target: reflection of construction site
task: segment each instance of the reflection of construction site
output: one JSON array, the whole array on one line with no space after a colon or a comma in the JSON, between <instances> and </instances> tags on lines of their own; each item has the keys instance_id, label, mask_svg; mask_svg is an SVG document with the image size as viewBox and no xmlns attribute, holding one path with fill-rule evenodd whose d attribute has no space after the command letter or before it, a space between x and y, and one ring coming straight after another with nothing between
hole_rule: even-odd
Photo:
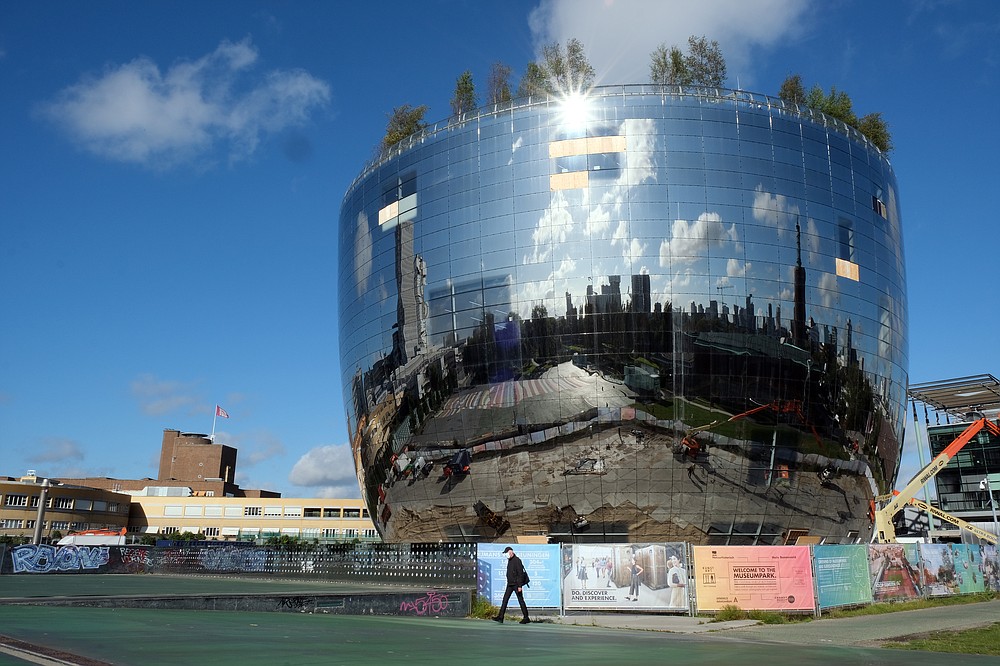
<instances>
[{"instance_id":1,"label":"reflection of construction site","mask_svg":"<svg viewBox=\"0 0 1000 666\"><path fill-rule=\"evenodd\" d=\"M818 436L808 424L777 423L798 418L790 405L764 406L730 418L730 428L717 433L700 427L698 451L682 446L682 441L693 439L692 430L678 420L651 420L619 394L614 406L591 407L573 420L522 434L508 421L502 437L484 440L469 447L472 462L468 478L455 485L437 473L380 490L381 503L391 507L391 519L386 526L388 538L404 540L491 538L497 536L474 507L480 499L491 512L510 522L512 534L542 535L555 540L598 541L614 540L749 543L779 543L789 525L836 542L853 542L869 525L866 510L874 488L865 462L840 452L840 457L826 456L816 450ZM428 439L426 447L413 446L411 455L443 460L453 449L441 448L439 439ZM511 410L524 405L515 400ZM449 418L463 418L461 411Z\"/></svg>"}]
</instances>

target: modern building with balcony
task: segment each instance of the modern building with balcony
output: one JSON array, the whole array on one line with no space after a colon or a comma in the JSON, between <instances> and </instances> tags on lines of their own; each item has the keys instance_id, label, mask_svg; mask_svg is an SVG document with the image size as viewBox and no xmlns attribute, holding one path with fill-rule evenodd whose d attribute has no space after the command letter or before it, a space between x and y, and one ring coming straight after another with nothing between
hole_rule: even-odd
<instances>
[{"instance_id":1,"label":"modern building with balcony","mask_svg":"<svg viewBox=\"0 0 1000 666\"><path fill-rule=\"evenodd\" d=\"M1000 496L1000 438L982 428L926 485L928 502L945 512L988 532L998 534L998 512L996 503ZM925 406L925 424L929 456L925 462L929 462L944 450L976 420L985 417L996 421L1000 415L1000 381L990 373L916 384L910 387L909 394L913 400ZM927 536L934 541L960 542L976 537L963 534L960 528L948 521L927 519ZM914 424L919 431L921 424ZM932 414L935 422L929 422Z\"/></svg>"},{"instance_id":2,"label":"modern building with balcony","mask_svg":"<svg viewBox=\"0 0 1000 666\"><path fill-rule=\"evenodd\" d=\"M855 130L817 112L743 90L616 85L565 97L528 98L481 109L428 127L368 163L346 191L339 217L340 352L352 450L364 497L378 530L386 541L545 539L553 541L687 541L704 544L773 544L804 535L832 544L870 539L872 497L891 490L899 467L907 387L907 307L900 207L896 180L887 157Z\"/></svg>"}]
</instances>

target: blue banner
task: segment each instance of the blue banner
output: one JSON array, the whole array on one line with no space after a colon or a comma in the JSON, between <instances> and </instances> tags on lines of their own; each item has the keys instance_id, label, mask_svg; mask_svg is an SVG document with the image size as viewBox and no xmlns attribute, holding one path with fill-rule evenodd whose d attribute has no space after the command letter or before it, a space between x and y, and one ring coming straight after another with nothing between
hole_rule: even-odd
<instances>
[{"instance_id":1,"label":"blue banner","mask_svg":"<svg viewBox=\"0 0 1000 666\"><path fill-rule=\"evenodd\" d=\"M478 545L478 593L497 606L501 605L506 586L507 557L502 550L509 546L521 560L531 581L528 587L523 588L526 605L531 608L558 608L560 603L559 556L559 545L542 544L482 543ZM516 596L512 598L507 604L517 606Z\"/></svg>"},{"instance_id":2,"label":"blue banner","mask_svg":"<svg viewBox=\"0 0 1000 666\"><path fill-rule=\"evenodd\" d=\"M813 547L813 553L820 608L852 605L869 604L873 601L869 571L868 550L867 545L818 545Z\"/></svg>"}]
</instances>

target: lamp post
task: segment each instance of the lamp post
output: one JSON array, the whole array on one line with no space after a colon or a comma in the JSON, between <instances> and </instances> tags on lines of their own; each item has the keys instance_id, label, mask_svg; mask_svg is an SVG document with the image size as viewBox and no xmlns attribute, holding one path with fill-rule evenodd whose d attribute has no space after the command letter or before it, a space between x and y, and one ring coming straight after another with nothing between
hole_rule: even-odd
<instances>
[{"instance_id":1,"label":"lamp post","mask_svg":"<svg viewBox=\"0 0 1000 666\"><path fill-rule=\"evenodd\" d=\"M1000 536L1000 529L998 529L996 506L992 494L989 477L987 475L980 483L980 490L984 490L988 493L994 526L994 533L998 536Z\"/></svg>"},{"instance_id":2,"label":"lamp post","mask_svg":"<svg viewBox=\"0 0 1000 666\"><path fill-rule=\"evenodd\" d=\"M48 490L50 487L50 481L46 477L41 486L38 508L32 542L33 545L39 545L41 542Z\"/></svg>"}]
</instances>

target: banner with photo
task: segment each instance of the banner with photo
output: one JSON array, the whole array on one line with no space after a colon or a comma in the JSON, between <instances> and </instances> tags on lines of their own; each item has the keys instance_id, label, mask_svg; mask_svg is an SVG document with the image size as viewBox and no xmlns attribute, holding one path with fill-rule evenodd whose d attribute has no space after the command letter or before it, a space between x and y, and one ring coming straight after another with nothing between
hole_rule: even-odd
<instances>
[{"instance_id":1,"label":"banner with photo","mask_svg":"<svg viewBox=\"0 0 1000 666\"><path fill-rule=\"evenodd\" d=\"M562 550L563 606L569 610L674 610L685 613L689 610L688 591L688 576L685 543L636 543L632 544L583 544L565 545Z\"/></svg>"},{"instance_id":2,"label":"banner with photo","mask_svg":"<svg viewBox=\"0 0 1000 666\"><path fill-rule=\"evenodd\" d=\"M982 567L985 589L997 592L1000 592L1000 553L997 546L989 545L984 545L981 552L982 560Z\"/></svg>"},{"instance_id":3,"label":"banner with photo","mask_svg":"<svg viewBox=\"0 0 1000 666\"><path fill-rule=\"evenodd\" d=\"M478 574L477 587L478 593L486 598L494 605L500 606L506 589L506 574L508 558L503 552L504 548L510 546L521 560L530 579L530 584L522 590L528 608L558 608L560 604L559 589L559 544L553 544L479 543L478 548ZM517 604L516 596L512 596L507 606L513 605L516 610Z\"/></svg>"},{"instance_id":4,"label":"banner with photo","mask_svg":"<svg viewBox=\"0 0 1000 666\"><path fill-rule=\"evenodd\" d=\"M918 544L906 543L904 544L869 544L868 549L869 569L873 601L877 602L901 600L921 599L923 589L920 571L920 554L917 548Z\"/></svg>"},{"instance_id":5,"label":"banner with photo","mask_svg":"<svg viewBox=\"0 0 1000 666\"><path fill-rule=\"evenodd\" d=\"M692 555L697 606L699 611L720 610L727 605L735 605L745 610L815 610L815 601L809 546L694 546Z\"/></svg>"},{"instance_id":6,"label":"banner with photo","mask_svg":"<svg viewBox=\"0 0 1000 666\"><path fill-rule=\"evenodd\" d=\"M820 608L826 608L851 605L869 604L873 601L868 564L868 551L866 545L818 545L813 547L816 581Z\"/></svg>"},{"instance_id":7,"label":"banner with photo","mask_svg":"<svg viewBox=\"0 0 1000 666\"><path fill-rule=\"evenodd\" d=\"M945 596L985 591L983 564L979 546L962 544L919 544L919 550L924 577L925 591L930 596Z\"/></svg>"}]
</instances>

